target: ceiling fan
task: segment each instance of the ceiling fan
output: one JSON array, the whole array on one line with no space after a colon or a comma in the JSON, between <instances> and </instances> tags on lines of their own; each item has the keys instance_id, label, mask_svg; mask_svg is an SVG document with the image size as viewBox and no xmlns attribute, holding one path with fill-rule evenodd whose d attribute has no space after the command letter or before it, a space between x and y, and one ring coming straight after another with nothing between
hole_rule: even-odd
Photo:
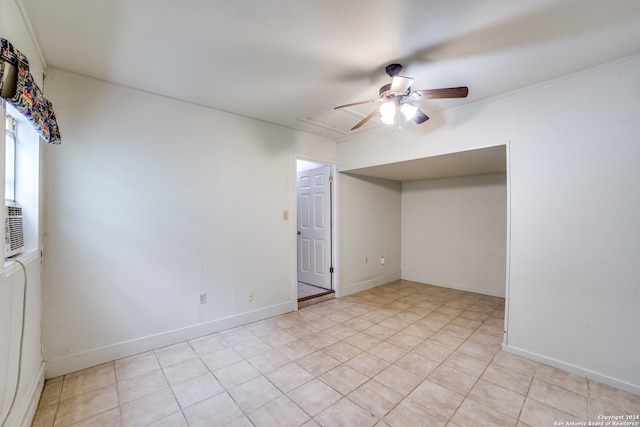
<instances>
[{"instance_id":1,"label":"ceiling fan","mask_svg":"<svg viewBox=\"0 0 640 427\"><path fill-rule=\"evenodd\" d=\"M379 91L379 98L342 105L333 108L337 109L371 103L377 103L382 102L380 108L375 110L354 126L351 130L355 130L380 113L382 122L386 124L392 124L396 123L396 117L400 117L398 113L401 113L407 120L411 120L417 124L423 123L430 118L411 102L424 99L463 98L468 95L468 86L421 90L412 91L410 87L414 80L412 77L400 76L400 72L403 68L401 64L394 63L389 65L385 69L386 73L392 78L392 82L381 87Z\"/></svg>"}]
</instances>

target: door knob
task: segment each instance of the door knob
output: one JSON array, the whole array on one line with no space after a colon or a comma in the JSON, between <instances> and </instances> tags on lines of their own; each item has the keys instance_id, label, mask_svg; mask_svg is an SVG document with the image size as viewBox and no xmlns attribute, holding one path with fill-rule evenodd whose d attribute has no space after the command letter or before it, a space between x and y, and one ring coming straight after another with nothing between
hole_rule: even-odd
<instances>
[{"instance_id":1,"label":"door knob","mask_svg":"<svg viewBox=\"0 0 640 427\"><path fill-rule=\"evenodd\" d=\"M300 229L299 231L298 229L297 234L300 235L301 233Z\"/></svg>"}]
</instances>

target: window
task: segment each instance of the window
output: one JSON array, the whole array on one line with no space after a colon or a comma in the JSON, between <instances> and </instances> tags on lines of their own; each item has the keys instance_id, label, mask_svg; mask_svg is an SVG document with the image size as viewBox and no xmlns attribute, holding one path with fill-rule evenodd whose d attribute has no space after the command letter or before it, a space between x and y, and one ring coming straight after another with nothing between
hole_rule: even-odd
<instances>
[{"instance_id":1,"label":"window","mask_svg":"<svg viewBox=\"0 0 640 427\"><path fill-rule=\"evenodd\" d=\"M0 175L5 177L5 204L19 208L22 215L22 224L25 252L35 252L39 246L39 216L40 154L40 139L34 128L21 113L6 102L0 109L0 129L0 142L4 143L5 161L0 160ZM7 210L3 207L2 215L3 221ZM0 149L4 148L0 143Z\"/></svg>"},{"instance_id":2,"label":"window","mask_svg":"<svg viewBox=\"0 0 640 427\"><path fill-rule=\"evenodd\" d=\"M11 116L7 115L6 118L6 140L5 163L5 200L10 201L15 201L15 188L16 140L16 122Z\"/></svg>"}]
</instances>

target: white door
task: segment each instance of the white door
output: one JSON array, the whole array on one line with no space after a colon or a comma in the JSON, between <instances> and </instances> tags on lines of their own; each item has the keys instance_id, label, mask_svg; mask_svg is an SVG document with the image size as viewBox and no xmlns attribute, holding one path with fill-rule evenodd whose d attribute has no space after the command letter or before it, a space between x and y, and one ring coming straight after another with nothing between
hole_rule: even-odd
<instances>
[{"instance_id":1,"label":"white door","mask_svg":"<svg viewBox=\"0 0 640 427\"><path fill-rule=\"evenodd\" d=\"M298 172L297 188L298 192L298 281L331 290L331 166L324 166L316 169Z\"/></svg>"}]
</instances>

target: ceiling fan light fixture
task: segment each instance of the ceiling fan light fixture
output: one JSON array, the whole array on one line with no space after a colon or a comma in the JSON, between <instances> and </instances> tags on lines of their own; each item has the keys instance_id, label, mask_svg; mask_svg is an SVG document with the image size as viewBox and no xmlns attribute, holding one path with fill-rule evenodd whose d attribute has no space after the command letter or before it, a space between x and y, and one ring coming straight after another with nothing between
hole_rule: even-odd
<instances>
[{"instance_id":1,"label":"ceiling fan light fixture","mask_svg":"<svg viewBox=\"0 0 640 427\"><path fill-rule=\"evenodd\" d=\"M395 115L382 115L381 118L382 123L389 125L391 125L395 124Z\"/></svg>"},{"instance_id":2,"label":"ceiling fan light fixture","mask_svg":"<svg viewBox=\"0 0 640 427\"><path fill-rule=\"evenodd\" d=\"M381 115L386 116L384 115L389 115L393 116L394 115L396 110L396 106L395 102L391 101L388 101L383 103L380 107L380 111Z\"/></svg>"},{"instance_id":3,"label":"ceiling fan light fixture","mask_svg":"<svg viewBox=\"0 0 640 427\"><path fill-rule=\"evenodd\" d=\"M416 112L419 108L409 103L403 103L400 109L402 113L405 117L407 120L411 120L414 116Z\"/></svg>"},{"instance_id":4,"label":"ceiling fan light fixture","mask_svg":"<svg viewBox=\"0 0 640 427\"><path fill-rule=\"evenodd\" d=\"M381 121L386 124L391 124L391 125L395 123L396 107L396 103L392 101L387 101L382 104L379 109L381 116Z\"/></svg>"},{"instance_id":5,"label":"ceiling fan light fixture","mask_svg":"<svg viewBox=\"0 0 640 427\"><path fill-rule=\"evenodd\" d=\"M468 94L468 87L464 86L411 91L411 86L414 81L413 77L399 76L403 65L395 63L388 65L385 69L392 81L382 86L379 90L379 98L335 106L334 110L358 105L382 102L379 108L373 111L353 127L352 131L358 129L380 113L382 122L389 125L397 124L399 130L405 120L420 124L426 122L429 118L416 104L419 100L426 99L465 98Z\"/></svg>"}]
</instances>

